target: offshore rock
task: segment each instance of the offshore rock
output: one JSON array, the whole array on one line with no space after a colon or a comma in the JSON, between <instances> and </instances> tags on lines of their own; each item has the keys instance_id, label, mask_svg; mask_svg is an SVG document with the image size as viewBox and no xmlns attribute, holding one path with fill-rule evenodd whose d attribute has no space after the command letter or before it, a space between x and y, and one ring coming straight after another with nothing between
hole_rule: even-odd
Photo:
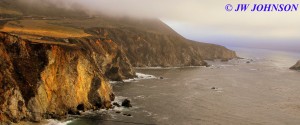
<instances>
[{"instance_id":1,"label":"offshore rock","mask_svg":"<svg viewBox=\"0 0 300 125\"><path fill-rule=\"evenodd\" d=\"M131 102L130 104L130 100L127 99L123 100L122 105L122 106L127 108L132 107Z\"/></svg>"}]
</instances>

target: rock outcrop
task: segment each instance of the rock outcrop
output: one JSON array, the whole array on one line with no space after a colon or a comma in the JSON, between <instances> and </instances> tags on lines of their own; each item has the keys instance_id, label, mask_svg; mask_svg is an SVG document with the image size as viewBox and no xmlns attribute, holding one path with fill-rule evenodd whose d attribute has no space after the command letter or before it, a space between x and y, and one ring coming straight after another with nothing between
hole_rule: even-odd
<instances>
[{"instance_id":1,"label":"rock outcrop","mask_svg":"<svg viewBox=\"0 0 300 125\"><path fill-rule=\"evenodd\" d=\"M76 110L100 108L109 108L114 97L111 87L107 79L119 80L134 77L135 74L127 58L113 41L109 40L102 40L94 38L69 39L70 43L61 43L59 39L53 43L49 42L33 41L26 40L16 36L1 32L0 37L0 104L0 121L12 121L17 122L21 120L39 121L44 118L59 118L64 116L69 112L76 112Z\"/></svg>"},{"instance_id":2,"label":"rock outcrop","mask_svg":"<svg viewBox=\"0 0 300 125\"><path fill-rule=\"evenodd\" d=\"M295 70L300 70L300 59L295 65L290 68L290 69Z\"/></svg>"}]
</instances>

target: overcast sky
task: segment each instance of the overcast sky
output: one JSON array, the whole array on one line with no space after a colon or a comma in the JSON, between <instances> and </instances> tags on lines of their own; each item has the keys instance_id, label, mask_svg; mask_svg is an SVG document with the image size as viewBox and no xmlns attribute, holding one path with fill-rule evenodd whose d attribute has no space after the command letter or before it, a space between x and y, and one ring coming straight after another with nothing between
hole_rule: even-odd
<instances>
[{"instance_id":1,"label":"overcast sky","mask_svg":"<svg viewBox=\"0 0 300 125\"><path fill-rule=\"evenodd\" d=\"M150 17L159 18L162 20L182 35L189 39L205 42L216 43L228 46L245 46L267 48L271 46L274 48L296 50L300 50L300 10L297 12L229 12L225 11L225 5L228 4L236 5L239 3L248 3L252 4L257 3L293 3L300 4L300 0L63 0L47 0L54 3L59 3L59 6L70 8L75 4L82 6L87 10L95 12L99 11L110 14L123 15L127 15L143 17ZM23 0L26 1L46 1L44 0Z\"/></svg>"}]
</instances>

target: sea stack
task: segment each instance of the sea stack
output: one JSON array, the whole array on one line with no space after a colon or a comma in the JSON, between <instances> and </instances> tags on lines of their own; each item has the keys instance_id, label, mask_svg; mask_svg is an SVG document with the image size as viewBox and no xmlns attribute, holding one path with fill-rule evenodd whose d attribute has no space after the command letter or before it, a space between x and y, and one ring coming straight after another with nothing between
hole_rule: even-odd
<instances>
[{"instance_id":1,"label":"sea stack","mask_svg":"<svg viewBox=\"0 0 300 125\"><path fill-rule=\"evenodd\" d=\"M295 65L290 68L290 69L295 70L300 70L300 59Z\"/></svg>"}]
</instances>

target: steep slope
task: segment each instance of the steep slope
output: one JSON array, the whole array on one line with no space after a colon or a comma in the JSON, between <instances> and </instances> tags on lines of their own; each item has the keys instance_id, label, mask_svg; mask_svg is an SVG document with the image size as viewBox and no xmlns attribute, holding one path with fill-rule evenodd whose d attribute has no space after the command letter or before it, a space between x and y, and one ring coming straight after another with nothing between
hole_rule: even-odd
<instances>
[{"instance_id":1,"label":"steep slope","mask_svg":"<svg viewBox=\"0 0 300 125\"><path fill-rule=\"evenodd\" d=\"M95 35L99 35L102 37L107 37L118 43L126 53L132 65L136 67L151 66L188 66L192 65L195 66L199 66L206 65L206 62L203 60L226 59L231 59L237 57L234 51L232 51L222 46L212 44L196 42L194 41L188 40L178 34L169 27L162 22L158 20L136 20L124 18L119 19L119 25L124 24L120 26L108 27L103 26L86 29L87 33Z\"/></svg>"},{"instance_id":2,"label":"steep slope","mask_svg":"<svg viewBox=\"0 0 300 125\"><path fill-rule=\"evenodd\" d=\"M295 65L290 68L290 69L295 70L300 70L300 59Z\"/></svg>"},{"instance_id":3,"label":"steep slope","mask_svg":"<svg viewBox=\"0 0 300 125\"><path fill-rule=\"evenodd\" d=\"M69 112L74 112L83 107L86 109L96 108L109 108L114 97L112 90L107 78L115 80L120 80L124 78L130 78L134 77L134 73L127 59L115 43L110 40L102 40L94 38L70 39L70 43L54 42L56 43L25 40L16 36L1 32L0 35L0 87L0 121L15 121L24 120L39 121L43 118L59 118L64 116ZM56 41L60 41L58 38Z\"/></svg>"}]
</instances>

